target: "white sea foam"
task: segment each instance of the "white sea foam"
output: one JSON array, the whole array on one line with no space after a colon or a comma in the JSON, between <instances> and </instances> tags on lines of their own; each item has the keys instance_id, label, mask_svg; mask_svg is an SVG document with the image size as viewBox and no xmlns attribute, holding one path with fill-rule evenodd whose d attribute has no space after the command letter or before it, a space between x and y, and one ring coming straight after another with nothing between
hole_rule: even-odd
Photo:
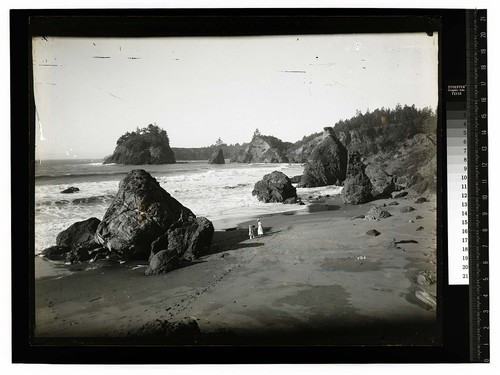
<instances>
[{"instance_id":1,"label":"white sea foam","mask_svg":"<svg viewBox=\"0 0 500 375\"><path fill-rule=\"evenodd\" d=\"M198 216L204 216L216 223L216 229L223 229L219 225L229 219L244 220L260 215L304 209L306 206L286 205L279 203L262 203L252 196L253 185L266 174L278 169L290 177L303 174L303 166L299 164L267 164L251 165L231 164L223 166L210 166L206 164L199 164L195 166L186 165L187 171L176 170L169 174L158 166L152 173L162 187L181 203L192 210ZM115 180L99 180L94 176L92 181L70 181L66 184L42 184L35 186L35 252L39 253L45 248L55 245L57 234L75 222L95 217L101 220L118 189L120 176ZM297 194L302 198L340 194L341 187L332 186L319 188L298 189ZM81 191L71 194L60 194L69 186L77 186Z\"/></svg>"}]
</instances>

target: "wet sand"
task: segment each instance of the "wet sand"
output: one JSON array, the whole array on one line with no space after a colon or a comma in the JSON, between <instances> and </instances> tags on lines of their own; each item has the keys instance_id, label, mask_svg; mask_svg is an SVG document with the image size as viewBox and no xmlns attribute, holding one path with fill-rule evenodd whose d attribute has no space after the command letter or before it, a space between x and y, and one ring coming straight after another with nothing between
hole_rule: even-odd
<instances>
[{"instance_id":1,"label":"wet sand","mask_svg":"<svg viewBox=\"0 0 500 375\"><path fill-rule=\"evenodd\" d=\"M196 262L164 275L144 277L146 263L110 265L56 277L43 277L35 281L35 335L41 344L74 338L83 338L81 342L115 342L152 321L184 322L196 321L201 333L192 338L194 344L247 344L270 345L295 344L432 345L439 344L440 336L432 296L436 295L436 201L431 196L431 202L416 204L413 198L385 199L358 206L343 206L338 198L316 202L323 211L261 217L266 233L263 237L248 238L248 221L231 230L215 232L211 254L201 258ZM350 218L367 213L371 206L397 201L399 205L383 207L393 216L377 221ZM399 210L406 205L414 207L415 211L403 213ZM371 236L365 233L373 228L381 235Z\"/></svg>"}]
</instances>

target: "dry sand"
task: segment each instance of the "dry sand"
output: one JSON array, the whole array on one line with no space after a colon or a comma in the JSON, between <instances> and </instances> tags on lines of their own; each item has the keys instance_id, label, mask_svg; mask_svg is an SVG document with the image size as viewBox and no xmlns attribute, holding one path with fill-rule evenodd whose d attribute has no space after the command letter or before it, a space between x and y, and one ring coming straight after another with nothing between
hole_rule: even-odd
<instances>
[{"instance_id":1,"label":"dry sand","mask_svg":"<svg viewBox=\"0 0 500 375\"><path fill-rule=\"evenodd\" d=\"M201 332L193 341L202 344L295 344L434 345L440 342L440 332L433 299L436 294L436 199L418 205L408 198L381 200L358 206L343 206L337 198L319 203L329 210L306 214L278 215L261 218L266 232L264 236L248 240L248 223L241 223L236 230L215 232L211 254L194 263L164 275L144 277L145 263L110 265L65 276L37 279L35 285L35 336L42 342L51 342L52 338L89 337L104 343L127 335L147 323L158 320L173 322L195 320ZM377 221L350 218L367 212L371 206L397 201L400 205L383 207L393 216ZM403 213L399 210L406 205L414 207L415 211ZM382 233L376 237L365 234L372 228ZM410 240L414 243L396 243Z\"/></svg>"}]
</instances>

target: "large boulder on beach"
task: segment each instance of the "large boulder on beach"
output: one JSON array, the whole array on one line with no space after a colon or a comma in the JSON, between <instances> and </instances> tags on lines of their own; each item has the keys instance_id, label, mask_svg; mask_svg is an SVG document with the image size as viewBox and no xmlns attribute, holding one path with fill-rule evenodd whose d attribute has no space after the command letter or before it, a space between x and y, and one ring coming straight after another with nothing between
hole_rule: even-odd
<instances>
[{"instance_id":1,"label":"large boulder on beach","mask_svg":"<svg viewBox=\"0 0 500 375\"><path fill-rule=\"evenodd\" d=\"M396 190L395 177L389 174L384 170L377 163L373 163L367 165L365 169L365 174L369 179L372 185L372 195L374 199L387 198L391 197L391 193Z\"/></svg>"},{"instance_id":2,"label":"large boulder on beach","mask_svg":"<svg viewBox=\"0 0 500 375\"><path fill-rule=\"evenodd\" d=\"M186 221L179 221L171 225L168 231L168 249L177 251L181 256L183 261L191 261L201 256L205 255L209 252L214 232L214 227L211 221L210 221L204 217L198 217L196 218L190 218Z\"/></svg>"},{"instance_id":3,"label":"large boulder on beach","mask_svg":"<svg viewBox=\"0 0 500 375\"><path fill-rule=\"evenodd\" d=\"M76 222L66 229L58 234L56 238L56 244L59 246L64 246L73 250L80 249L88 251L99 247L99 243L95 241L95 233L101 221L94 217L83 221Z\"/></svg>"},{"instance_id":4,"label":"large boulder on beach","mask_svg":"<svg viewBox=\"0 0 500 375\"><path fill-rule=\"evenodd\" d=\"M141 169L130 171L125 178L120 182L119 189L110 206L107 210L102 221L97 228L95 240L115 253L121 259L148 259L152 242L167 231L172 224L182 216L187 218L195 216L191 211L180 203L159 185L158 181L147 172Z\"/></svg>"},{"instance_id":5,"label":"large boulder on beach","mask_svg":"<svg viewBox=\"0 0 500 375\"><path fill-rule=\"evenodd\" d=\"M208 161L209 164L225 164L224 154L223 153L222 149L219 148L218 150L214 151L214 152L211 156Z\"/></svg>"},{"instance_id":6,"label":"large boulder on beach","mask_svg":"<svg viewBox=\"0 0 500 375\"><path fill-rule=\"evenodd\" d=\"M296 189L292 184L290 179L283 173L279 171L273 171L273 172L264 176L262 180L258 181L255 185L251 195L258 197L257 198L265 203L273 202L278 203L283 203L290 198L294 198L296 201L297 195Z\"/></svg>"},{"instance_id":7,"label":"large boulder on beach","mask_svg":"<svg viewBox=\"0 0 500 375\"><path fill-rule=\"evenodd\" d=\"M71 251L71 248L66 246L60 246L56 245L44 249L41 253L41 255L45 258L55 261L61 260L65 260L67 256Z\"/></svg>"},{"instance_id":8,"label":"large boulder on beach","mask_svg":"<svg viewBox=\"0 0 500 375\"><path fill-rule=\"evenodd\" d=\"M305 166L303 175L299 187L315 187L331 185L340 185L344 181L346 177L347 161L348 157L347 150L341 142L337 138L332 128L328 127L324 129L324 135L321 141L313 150Z\"/></svg>"},{"instance_id":9,"label":"large boulder on beach","mask_svg":"<svg viewBox=\"0 0 500 375\"><path fill-rule=\"evenodd\" d=\"M184 263L188 263L209 252L214 231L213 224L207 219L203 217L191 218L185 220L181 219L171 225L167 232L152 243L151 247L150 264L146 271L146 275L152 275L166 273L178 267Z\"/></svg>"},{"instance_id":10,"label":"large boulder on beach","mask_svg":"<svg viewBox=\"0 0 500 375\"><path fill-rule=\"evenodd\" d=\"M344 187L342 191L342 197L345 204L362 204L371 201L373 197L372 193L373 187L369 179L365 173L365 166L362 161L361 156L358 152L349 153L349 161L347 171L347 177L344 183Z\"/></svg>"}]
</instances>

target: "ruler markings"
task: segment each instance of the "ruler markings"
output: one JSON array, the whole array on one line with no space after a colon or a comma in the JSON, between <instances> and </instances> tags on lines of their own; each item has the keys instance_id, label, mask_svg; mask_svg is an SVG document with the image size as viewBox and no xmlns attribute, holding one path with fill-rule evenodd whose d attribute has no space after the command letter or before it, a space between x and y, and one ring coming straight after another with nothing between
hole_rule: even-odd
<instances>
[{"instance_id":1,"label":"ruler markings","mask_svg":"<svg viewBox=\"0 0 500 375\"><path fill-rule=\"evenodd\" d=\"M469 287L470 317L470 342L471 362L489 362L489 269L488 246L488 181L487 168L488 164L487 153L487 120L486 45L486 11L473 10L468 12L467 17L468 24L467 31L467 84L470 89L468 93L468 119L470 130L468 134L468 142L471 146L468 151L470 173L469 178L469 200L470 204L469 217L469 258L470 278L471 282Z\"/></svg>"}]
</instances>

